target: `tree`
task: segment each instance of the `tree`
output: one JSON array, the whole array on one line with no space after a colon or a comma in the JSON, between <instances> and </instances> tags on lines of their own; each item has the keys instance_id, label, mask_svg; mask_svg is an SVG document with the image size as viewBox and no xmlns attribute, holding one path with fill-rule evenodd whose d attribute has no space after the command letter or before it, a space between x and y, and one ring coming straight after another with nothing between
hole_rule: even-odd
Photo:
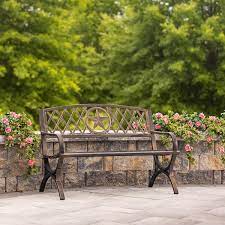
<instances>
[{"instance_id":1,"label":"tree","mask_svg":"<svg viewBox=\"0 0 225 225\"><path fill-rule=\"evenodd\" d=\"M0 110L3 111L11 110L16 111L24 111L31 114L37 118L37 109L54 105L67 104L76 103L79 90L79 81L82 74L82 69L85 64L81 59L80 55L87 54L88 49L85 49L78 35L73 32L73 27L78 12L75 6L79 6L79 2L71 0L70 1L48 0L44 1L38 0L2 0L0 3L0 18L1 22L0 27L0 99Z\"/></svg>"},{"instance_id":2,"label":"tree","mask_svg":"<svg viewBox=\"0 0 225 225\"><path fill-rule=\"evenodd\" d=\"M103 55L101 64L104 65L104 73L111 78L109 82L112 86L108 90L108 95L113 96L116 102L130 104L152 107L154 111L163 110L161 111L173 110L180 111L184 110L191 111L205 111L209 113L218 113L224 110L225 100L225 45L224 0L216 0L212 1L206 0L187 1L178 0L174 1L150 1L141 8L137 9L132 4L126 5L122 16L116 17L105 16L101 26L101 43L103 51Z\"/></svg>"}]
</instances>

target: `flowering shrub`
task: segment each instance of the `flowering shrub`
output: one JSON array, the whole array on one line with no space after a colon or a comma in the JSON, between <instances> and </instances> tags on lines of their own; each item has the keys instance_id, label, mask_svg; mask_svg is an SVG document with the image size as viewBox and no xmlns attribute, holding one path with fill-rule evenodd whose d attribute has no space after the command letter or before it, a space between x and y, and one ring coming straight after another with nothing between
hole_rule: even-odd
<instances>
[{"instance_id":1,"label":"flowering shrub","mask_svg":"<svg viewBox=\"0 0 225 225\"><path fill-rule=\"evenodd\" d=\"M175 133L176 135L184 140L185 144L184 148L186 152L188 158L193 164L194 160L192 155L193 149L193 145L198 142L202 141L206 141L210 146L214 140L218 140L217 150L221 155L221 159L225 164L225 115L223 112L220 117L212 116L205 116L204 113L196 113L189 114L185 112L181 114L175 113L170 111L167 115L165 115L159 112L153 115L153 120L155 125L155 129L160 131L170 131ZM163 137L162 140L164 144L168 144L168 139L165 137Z\"/></svg>"},{"instance_id":2,"label":"flowering shrub","mask_svg":"<svg viewBox=\"0 0 225 225\"><path fill-rule=\"evenodd\" d=\"M23 170L27 171L28 174L33 174L37 173L39 169L37 165L36 164L35 156L38 151L39 143L39 138L37 134L36 135L32 128L32 123L30 119L28 118L26 114L18 114L14 112L9 112L9 113L2 115L0 115L0 135L4 135L5 137L5 146L10 150L15 149L10 147L12 147L16 145L20 148L16 148L18 156L19 160L19 167Z\"/></svg>"}]
</instances>

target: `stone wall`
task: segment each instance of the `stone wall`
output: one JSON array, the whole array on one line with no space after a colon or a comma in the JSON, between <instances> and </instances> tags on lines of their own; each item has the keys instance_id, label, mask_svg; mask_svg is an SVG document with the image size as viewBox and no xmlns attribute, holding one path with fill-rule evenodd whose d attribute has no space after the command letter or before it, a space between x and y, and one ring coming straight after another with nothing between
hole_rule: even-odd
<instances>
[{"instance_id":1,"label":"stone wall","mask_svg":"<svg viewBox=\"0 0 225 225\"><path fill-rule=\"evenodd\" d=\"M152 155L148 157L113 157L79 158L65 158L63 182L65 188L70 188L88 186L103 186L140 185L147 185L148 181L148 176L153 168L153 162ZM178 184L221 184L225 183L224 176L224 165L221 160L219 153L215 152L217 143L215 142L210 146L203 142L194 146L193 155L195 159L195 164L191 166L185 155L184 148L184 144L182 140L178 142L181 153L178 157L176 163L175 168ZM9 192L34 190L38 190L42 177L43 169L41 159L41 153L38 162L41 167L41 171L38 175L26 177L21 174L18 166L18 158L15 153L15 149L5 150L3 143L0 146L0 193ZM140 140L133 138L120 140L110 139L106 141L92 140L79 141L75 142L69 139L65 142L66 152L79 151L119 151L126 150L133 151L137 149L144 151L152 147L150 140ZM58 149L58 145L54 139L50 139L48 145L49 154L57 153ZM160 184L167 184L168 181L163 175L156 180ZM54 182L50 179L47 185L48 189L56 188ZM53 167L57 164L55 159L50 161ZM158 144L159 148L163 148L159 142Z\"/></svg>"}]
</instances>

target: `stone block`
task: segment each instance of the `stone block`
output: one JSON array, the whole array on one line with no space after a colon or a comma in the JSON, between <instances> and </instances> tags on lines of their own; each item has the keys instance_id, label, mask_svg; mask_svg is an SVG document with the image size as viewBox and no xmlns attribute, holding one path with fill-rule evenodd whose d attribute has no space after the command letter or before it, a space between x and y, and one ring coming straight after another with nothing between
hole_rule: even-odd
<instances>
[{"instance_id":1,"label":"stone block","mask_svg":"<svg viewBox=\"0 0 225 225\"><path fill-rule=\"evenodd\" d=\"M66 152L87 152L87 141L79 141L75 142L67 142L66 145Z\"/></svg>"},{"instance_id":2,"label":"stone block","mask_svg":"<svg viewBox=\"0 0 225 225\"><path fill-rule=\"evenodd\" d=\"M136 171L136 185L141 185L139 186L143 185L147 185L148 184L149 176L149 171L147 170L139 170L141 171Z\"/></svg>"},{"instance_id":3,"label":"stone block","mask_svg":"<svg viewBox=\"0 0 225 225\"><path fill-rule=\"evenodd\" d=\"M106 171L105 174L105 186L119 186L126 185L126 172L124 171L120 171L116 172Z\"/></svg>"},{"instance_id":4,"label":"stone block","mask_svg":"<svg viewBox=\"0 0 225 225\"><path fill-rule=\"evenodd\" d=\"M6 168L2 169L0 169L0 177L6 177L8 174L8 169Z\"/></svg>"},{"instance_id":5,"label":"stone block","mask_svg":"<svg viewBox=\"0 0 225 225\"><path fill-rule=\"evenodd\" d=\"M113 169L114 171L133 170L151 170L153 167L153 159L152 157L140 156L115 156L114 159L113 165Z\"/></svg>"},{"instance_id":6,"label":"stone block","mask_svg":"<svg viewBox=\"0 0 225 225\"><path fill-rule=\"evenodd\" d=\"M133 186L137 184L137 171L132 170L128 170L127 172L127 176L126 181L127 185Z\"/></svg>"},{"instance_id":7,"label":"stone block","mask_svg":"<svg viewBox=\"0 0 225 225\"><path fill-rule=\"evenodd\" d=\"M19 176L18 179L17 191L29 191L38 190L41 183L42 177L44 176L40 175L34 175L26 177L24 176Z\"/></svg>"},{"instance_id":8,"label":"stone block","mask_svg":"<svg viewBox=\"0 0 225 225\"><path fill-rule=\"evenodd\" d=\"M0 144L1 149L0 147L0 169L3 169L5 166L7 159L7 154L8 156L7 149L6 151L4 147L3 149L1 145Z\"/></svg>"},{"instance_id":9,"label":"stone block","mask_svg":"<svg viewBox=\"0 0 225 225\"><path fill-rule=\"evenodd\" d=\"M128 151L136 151L137 149L137 141L128 141Z\"/></svg>"},{"instance_id":10,"label":"stone block","mask_svg":"<svg viewBox=\"0 0 225 225\"><path fill-rule=\"evenodd\" d=\"M47 142L47 155L51 156L54 155L54 143L53 142L49 142L48 144Z\"/></svg>"},{"instance_id":11,"label":"stone block","mask_svg":"<svg viewBox=\"0 0 225 225\"><path fill-rule=\"evenodd\" d=\"M140 150L138 151L143 150L152 150L152 146L151 141L137 141L137 150Z\"/></svg>"},{"instance_id":12,"label":"stone block","mask_svg":"<svg viewBox=\"0 0 225 225\"><path fill-rule=\"evenodd\" d=\"M103 168L103 157L89 157L83 158L85 157L82 157L78 158L78 171L91 171L102 170Z\"/></svg>"},{"instance_id":13,"label":"stone block","mask_svg":"<svg viewBox=\"0 0 225 225\"><path fill-rule=\"evenodd\" d=\"M64 187L67 188L73 188L85 186L85 177L84 173L77 172L79 173L67 173L65 174L64 183Z\"/></svg>"},{"instance_id":14,"label":"stone block","mask_svg":"<svg viewBox=\"0 0 225 225\"><path fill-rule=\"evenodd\" d=\"M213 173L213 184L222 184L222 171L218 171L214 170Z\"/></svg>"},{"instance_id":15,"label":"stone block","mask_svg":"<svg viewBox=\"0 0 225 225\"><path fill-rule=\"evenodd\" d=\"M200 166L200 155L196 154L193 154L192 156L194 160L194 162L189 162L189 170L199 170Z\"/></svg>"},{"instance_id":16,"label":"stone block","mask_svg":"<svg viewBox=\"0 0 225 225\"><path fill-rule=\"evenodd\" d=\"M103 157L103 170L106 171L112 171L113 169L113 160L114 160L112 156L106 156L108 157Z\"/></svg>"},{"instance_id":17,"label":"stone block","mask_svg":"<svg viewBox=\"0 0 225 225\"><path fill-rule=\"evenodd\" d=\"M128 145L127 141L106 141L105 144L105 151L127 151L128 147Z\"/></svg>"},{"instance_id":18,"label":"stone block","mask_svg":"<svg viewBox=\"0 0 225 225\"><path fill-rule=\"evenodd\" d=\"M105 151L105 142L103 141L88 141L87 144L87 151L90 152L101 152Z\"/></svg>"},{"instance_id":19,"label":"stone block","mask_svg":"<svg viewBox=\"0 0 225 225\"><path fill-rule=\"evenodd\" d=\"M212 184L213 182L213 171L191 171L187 172L177 172L177 177L179 177L178 180L182 181L182 184Z\"/></svg>"},{"instance_id":20,"label":"stone block","mask_svg":"<svg viewBox=\"0 0 225 225\"><path fill-rule=\"evenodd\" d=\"M193 151L195 154L202 155L207 155L205 154L213 155L214 153L214 143L210 144L210 145L206 142L204 141L200 141L200 142L193 145Z\"/></svg>"},{"instance_id":21,"label":"stone block","mask_svg":"<svg viewBox=\"0 0 225 225\"><path fill-rule=\"evenodd\" d=\"M64 159L63 170L64 173L73 173L77 172L77 158L71 157L73 158L66 158Z\"/></svg>"},{"instance_id":22,"label":"stone block","mask_svg":"<svg viewBox=\"0 0 225 225\"><path fill-rule=\"evenodd\" d=\"M188 171L189 169L189 160L188 160L186 155L184 154L179 154L176 159L174 166L174 170L179 171Z\"/></svg>"},{"instance_id":23,"label":"stone block","mask_svg":"<svg viewBox=\"0 0 225 225\"><path fill-rule=\"evenodd\" d=\"M6 178L4 177L0 177L0 193L2 193L6 192L6 186L5 182Z\"/></svg>"},{"instance_id":24,"label":"stone block","mask_svg":"<svg viewBox=\"0 0 225 225\"><path fill-rule=\"evenodd\" d=\"M104 186L106 181L106 172L104 171L90 171L92 172L88 172L87 175L86 185L89 186Z\"/></svg>"},{"instance_id":25,"label":"stone block","mask_svg":"<svg viewBox=\"0 0 225 225\"><path fill-rule=\"evenodd\" d=\"M219 155L209 155L205 154L207 155L201 155L200 158L200 168L198 169L203 170L223 170L225 167L225 166L222 162Z\"/></svg>"},{"instance_id":26,"label":"stone block","mask_svg":"<svg viewBox=\"0 0 225 225\"><path fill-rule=\"evenodd\" d=\"M6 177L6 182L5 180L6 184L6 192L16 192L17 190L17 177Z\"/></svg>"}]
</instances>

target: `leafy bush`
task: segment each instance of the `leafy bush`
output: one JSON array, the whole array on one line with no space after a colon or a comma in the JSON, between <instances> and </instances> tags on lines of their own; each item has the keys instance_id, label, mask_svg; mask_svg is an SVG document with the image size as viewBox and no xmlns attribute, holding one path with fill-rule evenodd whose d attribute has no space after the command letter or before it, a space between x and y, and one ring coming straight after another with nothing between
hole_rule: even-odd
<instances>
[{"instance_id":1,"label":"leafy bush","mask_svg":"<svg viewBox=\"0 0 225 225\"><path fill-rule=\"evenodd\" d=\"M14 149L13 146L20 146L15 148L17 152L19 160L19 165L21 170L26 171L27 174L33 174L37 173L39 169L36 163L35 157L38 152L39 148L39 136L34 131L32 127L32 122L25 113L21 113L23 114L18 114L14 112L10 112L0 116L0 135L5 135L5 146L11 151Z\"/></svg>"},{"instance_id":2,"label":"leafy bush","mask_svg":"<svg viewBox=\"0 0 225 225\"><path fill-rule=\"evenodd\" d=\"M195 162L192 156L193 149L193 145L201 141L204 141L210 145L216 140L218 143L216 150L221 153L221 158L224 163L225 161L225 117L223 112L220 117L212 116L205 116L204 113L196 113L189 114L185 112L181 114L176 113L169 111L166 115L159 112L153 115L153 120L155 125L155 129L160 131L170 131L176 134L176 135L184 140L185 144L184 148L186 152L188 158L191 162ZM162 140L164 144L168 144L168 139L164 136L163 136Z\"/></svg>"}]
</instances>

